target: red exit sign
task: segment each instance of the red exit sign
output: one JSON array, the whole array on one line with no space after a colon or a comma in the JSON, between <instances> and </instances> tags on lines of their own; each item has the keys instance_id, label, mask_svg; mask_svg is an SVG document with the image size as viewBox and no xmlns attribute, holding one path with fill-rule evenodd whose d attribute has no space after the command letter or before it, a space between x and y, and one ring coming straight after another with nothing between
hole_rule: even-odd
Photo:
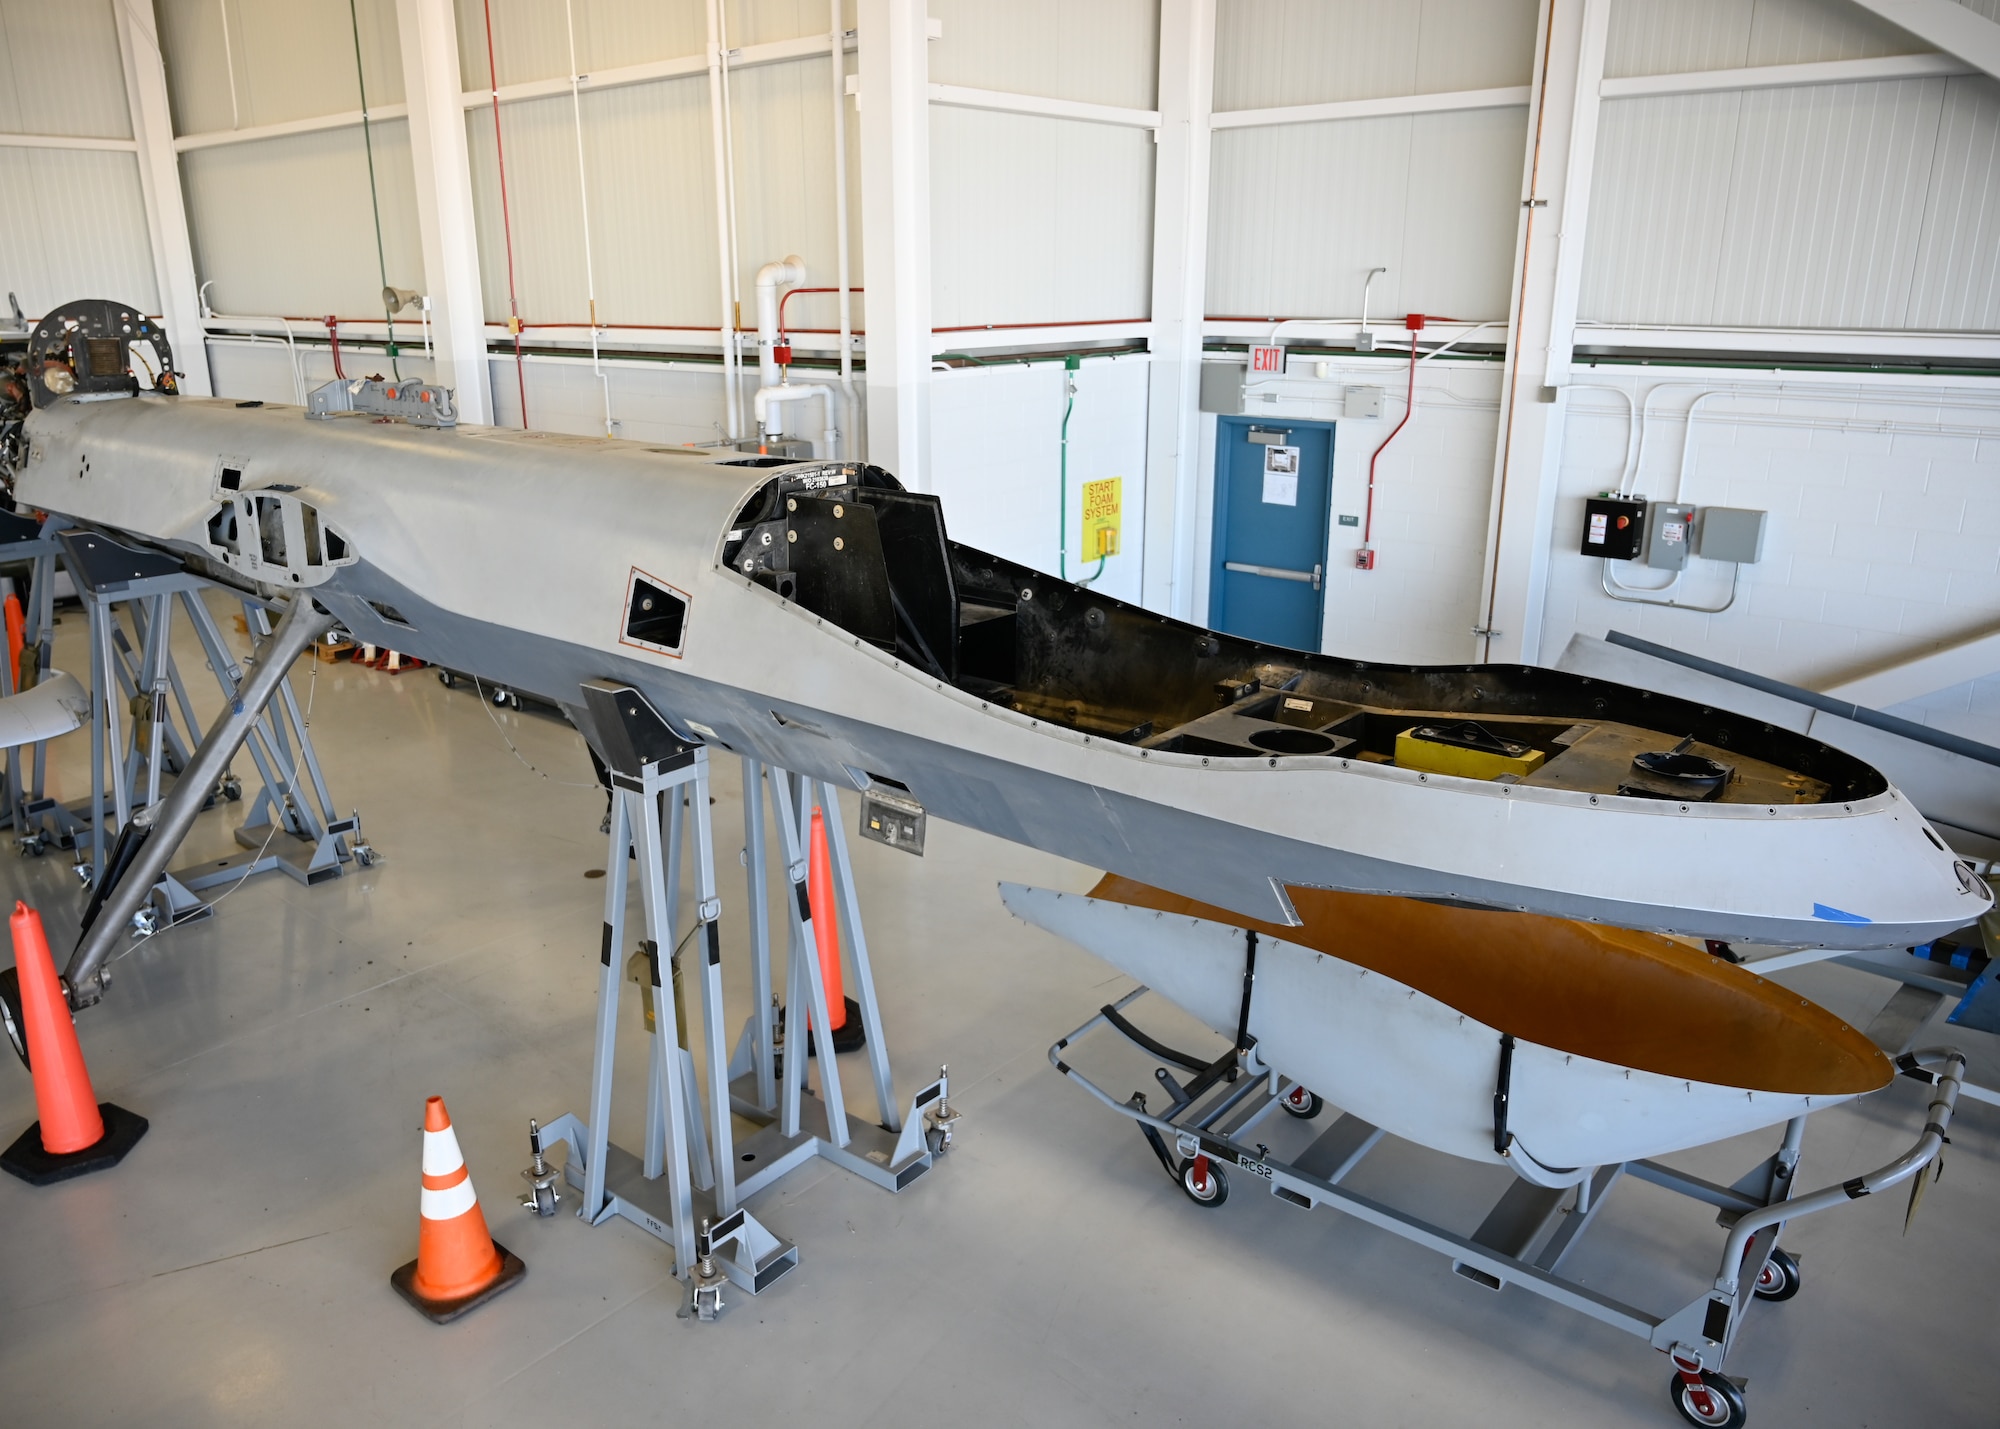
<instances>
[{"instance_id":1,"label":"red exit sign","mask_svg":"<svg viewBox=\"0 0 2000 1429\"><path fill-rule=\"evenodd\" d=\"M1254 374L1272 374L1281 375L1284 371L1284 360L1283 349L1276 345L1253 345L1250 349L1250 371Z\"/></svg>"}]
</instances>

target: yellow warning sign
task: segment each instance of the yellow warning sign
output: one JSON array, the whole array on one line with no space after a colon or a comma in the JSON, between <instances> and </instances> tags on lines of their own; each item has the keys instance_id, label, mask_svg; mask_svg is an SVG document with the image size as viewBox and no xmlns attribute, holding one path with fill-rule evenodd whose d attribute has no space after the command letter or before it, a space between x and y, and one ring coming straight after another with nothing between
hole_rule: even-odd
<instances>
[{"instance_id":1,"label":"yellow warning sign","mask_svg":"<svg viewBox=\"0 0 2000 1429\"><path fill-rule=\"evenodd\" d=\"M1082 509L1083 558L1093 560L1119 553L1122 478L1113 477L1084 483L1081 489Z\"/></svg>"}]
</instances>

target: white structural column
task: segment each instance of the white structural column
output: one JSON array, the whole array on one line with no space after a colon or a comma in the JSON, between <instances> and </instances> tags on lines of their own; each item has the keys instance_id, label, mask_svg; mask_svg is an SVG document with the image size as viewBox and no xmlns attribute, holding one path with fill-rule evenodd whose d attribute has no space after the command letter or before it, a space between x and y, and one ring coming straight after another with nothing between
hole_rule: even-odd
<instances>
[{"instance_id":1,"label":"white structural column","mask_svg":"<svg viewBox=\"0 0 2000 1429\"><path fill-rule=\"evenodd\" d=\"M452 0L398 0L397 11L426 289L431 301L437 381L454 390L461 421L491 425L493 415L483 299L471 187L455 16Z\"/></svg>"},{"instance_id":2,"label":"white structural column","mask_svg":"<svg viewBox=\"0 0 2000 1429\"><path fill-rule=\"evenodd\" d=\"M868 461L892 471L911 490L929 490L929 383L932 355L930 250L928 28L926 0L860 0L858 11L859 86Z\"/></svg>"},{"instance_id":3,"label":"white structural column","mask_svg":"<svg viewBox=\"0 0 2000 1429\"><path fill-rule=\"evenodd\" d=\"M1610 0L1545 0L1539 32L1510 317L1476 654L1481 661L1538 662L1556 494L1582 268Z\"/></svg>"},{"instance_id":4,"label":"white structural column","mask_svg":"<svg viewBox=\"0 0 2000 1429\"><path fill-rule=\"evenodd\" d=\"M152 5L134 0L117 0L114 9L144 207L164 326L182 372L181 389L191 395L210 396L212 386L165 77Z\"/></svg>"},{"instance_id":5,"label":"white structural column","mask_svg":"<svg viewBox=\"0 0 2000 1429\"><path fill-rule=\"evenodd\" d=\"M1854 0L1858 4L1941 51L1972 64L1988 75L2000 77L2000 25L1957 0Z\"/></svg>"},{"instance_id":6,"label":"white structural column","mask_svg":"<svg viewBox=\"0 0 2000 1429\"><path fill-rule=\"evenodd\" d=\"M1198 476L1199 392L1205 300L1216 0L1162 0L1160 15L1152 281L1149 392L1141 603L1150 609L1191 620Z\"/></svg>"}]
</instances>

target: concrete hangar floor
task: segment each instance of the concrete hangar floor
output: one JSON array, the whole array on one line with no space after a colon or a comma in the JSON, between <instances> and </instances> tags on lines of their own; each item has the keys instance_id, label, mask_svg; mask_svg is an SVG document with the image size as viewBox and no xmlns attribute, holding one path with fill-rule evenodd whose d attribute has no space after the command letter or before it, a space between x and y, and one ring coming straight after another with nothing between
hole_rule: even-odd
<instances>
[{"instance_id":1,"label":"concrete hangar floor","mask_svg":"<svg viewBox=\"0 0 2000 1429\"><path fill-rule=\"evenodd\" d=\"M585 1110L603 893L602 800L578 737L556 719L499 710L430 677L302 665L293 677L341 808L357 807L385 863L312 890L268 874L233 891L211 921L162 934L116 963L111 994L78 1020L98 1093L151 1117L153 1131L115 1171L40 1190L0 1177L0 1425L540 1425L644 1422L1029 1425L1672 1425L1665 1360L1634 1339L1519 1291L1495 1295L1453 1275L1445 1259L1330 1210L1304 1212L1244 1186L1220 1209L1197 1208L1169 1181L1140 1137L1048 1067L1047 1046L1131 985L1092 958L1010 918L994 891L1002 878L1083 891L1097 872L935 822L925 858L854 842L899 1095L949 1061L959 1141L937 1170L896 1197L819 1161L749 1205L801 1251L798 1271L754 1302L737 1291L719 1325L685 1322L665 1247L628 1223L536 1218L518 1207L528 1119ZM1962 1100L1944 1175L1904 1237L1900 1192L1798 1223L1784 1242L1804 1262L1805 1291L1756 1315L1728 1367L1751 1378L1756 1426L1991 1425L2000 1379L1990 1345L1993 1286L2000 1281L2000 1111ZM531 1267L519 1289L443 1329L418 1320L387 1283L415 1245L423 1097L445 1095L489 1224ZM1698 1205L1628 1179L1565 1269L1604 1292L1663 1309L1696 1295L1712 1274L1720 1233ZM1367 1160L1348 1184L1468 1231L1506 1185L1506 1173L1395 1144ZM1813 1118L1800 1184L1814 1186L1881 1164L1906 1146L1926 1089L1902 1079L1881 1095ZM726 757L715 768L728 998L745 1007L740 778ZM65 855L0 861L0 893L41 907L60 962L82 907ZM1783 979L1860 1026L1889 998L1890 983L1825 965ZM1673 1159L1725 1183L1770 1148L1761 1135ZM0 1072L0 1132L9 1139L35 1117L31 1083L10 1058ZM1121 1092L1150 1085L1152 1064L1120 1047L1087 1069ZM57 793L87 791L87 738L54 746ZM200 822L185 857L227 853L240 804ZM2000 1081L2000 1041L1933 1028L1972 1052L1974 1080ZM611 1135L636 1147L643 1101L627 1076ZM624 999L620 1070L644 1065L637 999ZM83 617L68 610L56 663L87 670ZM1153 1031L1195 1047L1216 1039L1154 1011ZM863 1110L873 1097L858 1055L845 1083Z\"/></svg>"}]
</instances>

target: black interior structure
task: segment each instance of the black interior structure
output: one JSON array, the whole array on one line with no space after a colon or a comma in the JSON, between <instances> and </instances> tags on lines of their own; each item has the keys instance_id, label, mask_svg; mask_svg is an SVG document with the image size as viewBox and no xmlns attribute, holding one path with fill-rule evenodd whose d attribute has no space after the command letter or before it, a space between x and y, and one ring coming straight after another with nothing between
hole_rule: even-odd
<instances>
[{"instance_id":1,"label":"black interior structure","mask_svg":"<svg viewBox=\"0 0 2000 1429\"><path fill-rule=\"evenodd\" d=\"M905 491L885 470L855 463L793 467L764 485L738 516L723 546L723 563L849 632L978 698L1097 738L1219 761L1320 755L1397 764L1399 735L1414 731L1422 749L1534 764L1530 772L1472 774L1526 785L1683 802L1787 804L1853 801L1883 791L1882 776L1859 760L1798 734L1725 711L1538 666L1386 666L1264 645L1173 620L949 540L938 497ZM1462 773L1464 763L1411 763L1403 766Z\"/></svg>"}]
</instances>

